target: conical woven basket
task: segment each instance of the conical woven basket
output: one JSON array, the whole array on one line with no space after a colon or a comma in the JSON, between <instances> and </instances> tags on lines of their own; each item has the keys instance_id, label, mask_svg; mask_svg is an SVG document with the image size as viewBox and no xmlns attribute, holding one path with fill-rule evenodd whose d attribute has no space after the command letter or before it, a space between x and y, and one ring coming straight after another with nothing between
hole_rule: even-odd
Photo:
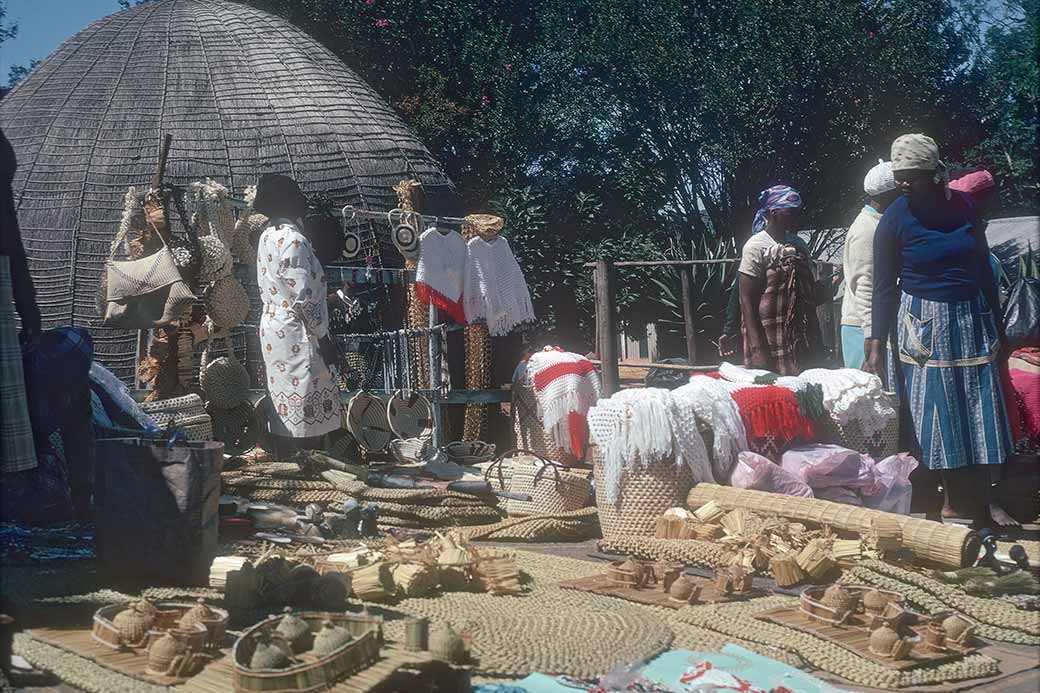
<instances>
[{"instance_id":1,"label":"conical woven basket","mask_svg":"<svg viewBox=\"0 0 1040 693\"><path fill-rule=\"evenodd\" d=\"M678 466L670 459L643 466L636 462L628 469L622 471L617 499L613 503L607 500L605 476L603 468L602 453L599 447L593 445L590 449L594 470L596 501L603 536L608 539L617 536L655 536L657 518L670 508L684 505L688 493L694 482L690 468L685 465Z\"/></svg>"},{"instance_id":2,"label":"conical woven basket","mask_svg":"<svg viewBox=\"0 0 1040 693\"><path fill-rule=\"evenodd\" d=\"M250 309L250 303L248 294L238 279L230 275L217 279L206 293L204 300L207 314L214 324L221 330L230 330L240 325L247 319Z\"/></svg>"},{"instance_id":3,"label":"conical woven basket","mask_svg":"<svg viewBox=\"0 0 1040 693\"><path fill-rule=\"evenodd\" d=\"M213 282L232 273L233 258L226 245L215 235L198 237L201 259L201 264L198 274L198 281L205 283Z\"/></svg>"},{"instance_id":4,"label":"conical woven basket","mask_svg":"<svg viewBox=\"0 0 1040 693\"><path fill-rule=\"evenodd\" d=\"M247 401L249 395L250 379L247 371L235 354L230 339L226 339L228 355L210 360L210 350L214 340L210 340L203 352L201 360L199 382L209 404L232 410Z\"/></svg>"},{"instance_id":5,"label":"conical woven basket","mask_svg":"<svg viewBox=\"0 0 1040 693\"><path fill-rule=\"evenodd\" d=\"M512 387L512 414L517 447L530 450L536 454L569 467L582 465L584 460L577 457L560 448L551 431L545 429L539 416L535 388L521 383L514 383Z\"/></svg>"}]
</instances>

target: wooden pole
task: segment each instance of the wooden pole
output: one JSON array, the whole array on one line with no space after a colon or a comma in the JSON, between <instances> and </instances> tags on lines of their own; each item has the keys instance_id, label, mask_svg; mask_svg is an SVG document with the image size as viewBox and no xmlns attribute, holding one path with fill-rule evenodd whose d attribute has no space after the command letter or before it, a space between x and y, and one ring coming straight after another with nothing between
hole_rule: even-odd
<instances>
[{"instance_id":1,"label":"wooden pole","mask_svg":"<svg viewBox=\"0 0 1040 693\"><path fill-rule=\"evenodd\" d=\"M601 259L596 261L595 280L596 316L600 337L598 349L602 366L603 392L606 397L620 390L618 355L619 336L618 332L614 288L613 268L607 260Z\"/></svg>"},{"instance_id":2,"label":"wooden pole","mask_svg":"<svg viewBox=\"0 0 1040 693\"><path fill-rule=\"evenodd\" d=\"M679 270L682 288L683 316L686 342L687 360L691 366L696 364L696 338L694 324L694 314L692 281L693 277L693 266L683 267Z\"/></svg>"},{"instance_id":3,"label":"wooden pole","mask_svg":"<svg viewBox=\"0 0 1040 693\"><path fill-rule=\"evenodd\" d=\"M432 441L434 448L439 448L444 442L441 428L442 424L440 397L441 363L441 346L439 330L436 334L432 328L438 324L439 320L438 310L432 303L429 305L428 320L431 329L428 336L429 367L431 396L430 398L433 429Z\"/></svg>"},{"instance_id":4,"label":"wooden pole","mask_svg":"<svg viewBox=\"0 0 1040 693\"><path fill-rule=\"evenodd\" d=\"M158 162L152 181L151 188L158 191L161 187L173 138L172 134L166 133L160 146ZM137 363L140 364L147 357L152 339L151 330L138 330L137 345ZM135 389L139 389L143 386L140 377L140 367L135 369ZM153 382L159 382L158 374ZM163 232L168 233L164 228Z\"/></svg>"},{"instance_id":5,"label":"wooden pole","mask_svg":"<svg viewBox=\"0 0 1040 693\"><path fill-rule=\"evenodd\" d=\"M159 189L162 185L169 152L171 147L173 138L172 134L166 134L162 143L156 172L153 177L152 186L153 189Z\"/></svg>"}]
</instances>

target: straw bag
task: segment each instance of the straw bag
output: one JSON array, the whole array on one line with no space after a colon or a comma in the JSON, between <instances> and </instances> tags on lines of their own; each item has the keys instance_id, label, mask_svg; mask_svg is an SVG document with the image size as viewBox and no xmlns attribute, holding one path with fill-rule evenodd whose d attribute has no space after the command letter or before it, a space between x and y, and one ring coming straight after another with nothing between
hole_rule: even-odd
<instances>
[{"instance_id":1,"label":"straw bag","mask_svg":"<svg viewBox=\"0 0 1040 693\"><path fill-rule=\"evenodd\" d=\"M212 440L212 423L201 397L195 394L143 403L141 405L142 410L151 417L156 424L162 428L182 431L189 440L199 441Z\"/></svg>"},{"instance_id":2,"label":"straw bag","mask_svg":"<svg viewBox=\"0 0 1040 693\"><path fill-rule=\"evenodd\" d=\"M517 449L501 454L484 472L484 479L500 490L532 496L530 501L508 499L505 506L508 515L517 516L566 513L581 509L586 506L590 498L592 489L587 475L571 472L565 467L527 450ZM525 454L537 459L530 462L517 462L512 467L512 472L507 482L502 470L503 460L514 453Z\"/></svg>"},{"instance_id":3,"label":"straw bag","mask_svg":"<svg viewBox=\"0 0 1040 693\"><path fill-rule=\"evenodd\" d=\"M676 465L672 458L644 466L637 462L622 471L618 495L614 503L607 500L602 452L598 446L591 446L595 481L596 501L603 537L608 538L622 536L655 536L657 517L671 507L684 507L687 495L694 484L692 473L687 465Z\"/></svg>"},{"instance_id":4,"label":"straw bag","mask_svg":"<svg viewBox=\"0 0 1040 693\"><path fill-rule=\"evenodd\" d=\"M250 380L247 370L237 358L230 339L225 338L228 354L210 361L210 350L214 340L210 340L202 353L199 379L200 385L209 402L227 409L235 408L247 400L249 394Z\"/></svg>"},{"instance_id":5,"label":"straw bag","mask_svg":"<svg viewBox=\"0 0 1040 693\"><path fill-rule=\"evenodd\" d=\"M131 329L146 329L175 324L196 299L183 280L170 251L164 240L161 248L152 255L134 260L114 260L116 249L125 238L116 237L105 268L106 286L106 302L103 322L104 326Z\"/></svg>"},{"instance_id":6,"label":"straw bag","mask_svg":"<svg viewBox=\"0 0 1040 693\"><path fill-rule=\"evenodd\" d=\"M538 413L538 406L534 387L515 382L512 389L512 402L513 422L517 447L528 449L541 456L569 467L582 466L585 458L579 458L559 447L551 431L545 429Z\"/></svg>"}]
</instances>

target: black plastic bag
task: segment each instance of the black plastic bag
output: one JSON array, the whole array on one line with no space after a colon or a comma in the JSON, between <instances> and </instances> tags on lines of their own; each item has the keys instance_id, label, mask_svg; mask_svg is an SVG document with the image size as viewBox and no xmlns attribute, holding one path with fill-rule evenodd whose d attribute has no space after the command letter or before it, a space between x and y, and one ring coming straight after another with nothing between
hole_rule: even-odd
<instances>
[{"instance_id":1,"label":"black plastic bag","mask_svg":"<svg viewBox=\"0 0 1040 693\"><path fill-rule=\"evenodd\" d=\"M1006 332L1010 350L1040 346L1040 279L1030 278L1024 278L1018 280L1014 285L1008 298L1005 308L1005 318Z\"/></svg>"}]
</instances>

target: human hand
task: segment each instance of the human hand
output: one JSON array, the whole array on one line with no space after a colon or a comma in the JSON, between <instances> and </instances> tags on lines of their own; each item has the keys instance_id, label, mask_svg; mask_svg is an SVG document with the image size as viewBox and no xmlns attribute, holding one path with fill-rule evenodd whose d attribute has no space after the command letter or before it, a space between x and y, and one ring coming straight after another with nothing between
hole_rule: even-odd
<instances>
[{"instance_id":1,"label":"human hand","mask_svg":"<svg viewBox=\"0 0 1040 693\"><path fill-rule=\"evenodd\" d=\"M769 370L769 359L767 350L761 346L755 345L751 345L750 352L747 356L745 365L749 368L753 368Z\"/></svg>"},{"instance_id":2,"label":"human hand","mask_svg":"<svg viewBox=\"0 0 1040 693\"><path fill-rule=\"evenodd\" d=\"M881 340L875 339L867 339L865 345L865 359L863 365L863 370L869 373L882 377L885 369L885 356L886 352L884 344Z\"/></svg>"}]
</instances>

